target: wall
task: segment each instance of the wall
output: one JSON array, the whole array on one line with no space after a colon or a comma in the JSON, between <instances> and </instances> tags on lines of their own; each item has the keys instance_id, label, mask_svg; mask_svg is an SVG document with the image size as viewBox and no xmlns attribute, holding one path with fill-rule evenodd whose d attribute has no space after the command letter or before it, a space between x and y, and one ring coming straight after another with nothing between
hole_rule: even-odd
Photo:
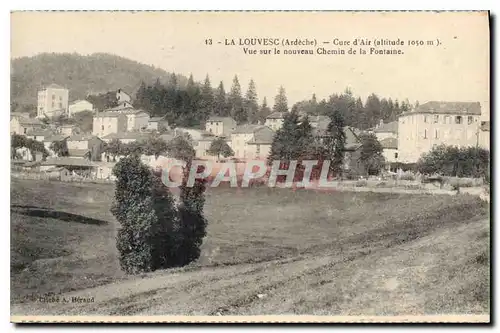
<instances>
[{"instance_id":1,"label":"wall","mask_svg":"<svg viewBox=\"0 0 500 333\"><path fill-rule=\"evenodd\" d=\"M399 133L398 137L399 161L405 163L413 163L417 161L423 153L430 151L434 145L447 144L445 145L467 146L476 146L478 139L477 135L480 124L479 115L471 116L472 121L469 125L468 116L461 116L462 124L456 124L455 121L458 115L410 114L399 117ZM437 123L434 117L438 115Z\"/></svg>"},{"instance_id":2,"label":"wall","mask_svg":"<svg viewBox=\"0 0 500 333\"><path fill-rule=\"evenodd\" d=\"M57 115L54 111L62 109L64 113L68 113L68 108L69 90L62 88L48 88L38 92L37 117L44 117L45 114L50 117Z\"/></svg>"}]
</instances>

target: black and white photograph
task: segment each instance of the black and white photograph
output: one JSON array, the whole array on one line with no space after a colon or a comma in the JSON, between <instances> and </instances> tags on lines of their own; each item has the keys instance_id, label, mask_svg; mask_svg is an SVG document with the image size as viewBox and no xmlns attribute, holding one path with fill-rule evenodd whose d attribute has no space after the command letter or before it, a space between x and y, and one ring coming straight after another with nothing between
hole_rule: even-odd
<instances>
[{"instance_id":1,"label":"black and white photograph","mask_svg":"<svg viewBox=\"0 0 500 333\"><path fill-rule=\"evenodd\" d=\"M362 323L490 323L490 198L491 178L490 137L490 13L486 11L438 12L298 11L15 11L10 13L10 321L16 323L102 322L229 323Z\"/></svg>"}]
</instances>

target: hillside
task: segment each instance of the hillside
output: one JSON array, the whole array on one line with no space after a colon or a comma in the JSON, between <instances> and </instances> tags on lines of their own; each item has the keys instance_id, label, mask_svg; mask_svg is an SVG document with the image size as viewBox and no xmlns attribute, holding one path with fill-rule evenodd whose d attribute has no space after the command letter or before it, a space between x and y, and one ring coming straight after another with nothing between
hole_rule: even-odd
<instances>
[{"instance_id":1,"label":"hillside","mask_svg":"<svg viewBox=\"0 0 500 333\"><path fill-rule=\"evenodd\" d=\"M13 179L11 189L11 315L164 315L171 314L194 315L277 315L281 314L352 315L488 314L490 290L489 275L489 212L487 204L470 195L440 196L396 194L298 191L263 188L232 189L214 188L207 192L205 214L209 222L200 257L195 263L185 267L127 276L120 269L115 240L117 224L110 211L114 189L112 185L30 181ZM95 297L92 303L46 303L35 301L30 297L51 294L70 299L74 297Z\"/></svg>"},{"instance_id":2,"label":"hillside","mask_svg":"<svg viewBox=\"0 0 500 333\"><path fill-rule=\"evenodd\" d=\"M111 54L100 53L92 54L87 56L74 53L43 53L32 57L15 58L11 62L11 102L15 102L21 105L36 104L36 97L37 91L41 86L54 83L64 86L70 90L70 101L84 98L89 94L101 93L121 88L134 95L141 82L152 83L159 77L162 82L166 82L171 74L164 70ZM178 82L182 85L186 83L187 78L178 76Z\"/></svg>"}]
</instances>

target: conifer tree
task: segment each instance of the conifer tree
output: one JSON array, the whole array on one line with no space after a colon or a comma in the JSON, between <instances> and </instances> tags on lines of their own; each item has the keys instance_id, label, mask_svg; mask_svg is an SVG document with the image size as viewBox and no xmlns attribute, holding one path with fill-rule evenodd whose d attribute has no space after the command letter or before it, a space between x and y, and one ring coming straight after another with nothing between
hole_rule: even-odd
<instances>
[{"instance_id":1,"label":"conifer tree","mask_svg":"<svg viewBox=\"0 0 500 333\"><path fill-rule=\"evenodd\" d=\"M275 98L275 102L273 108L273 112L288 112L288 105L287 101L286 92L283 86L280 86L279 91Z\"/></svg>"},{"instance_id":2,"label":"conifer tree","mask_svg":"<svg viewBox=\"0 0 500 333\"><path fill-rule=\"evenodd\" d=\"M248 89L246 93L245 100L245 112L248 118L248 122L252 124L254 124L258 123L259 118L258 111L259 111L258 107L256 87L254 82L252 78L249 83Z\"/></svg>"}]
</instances>

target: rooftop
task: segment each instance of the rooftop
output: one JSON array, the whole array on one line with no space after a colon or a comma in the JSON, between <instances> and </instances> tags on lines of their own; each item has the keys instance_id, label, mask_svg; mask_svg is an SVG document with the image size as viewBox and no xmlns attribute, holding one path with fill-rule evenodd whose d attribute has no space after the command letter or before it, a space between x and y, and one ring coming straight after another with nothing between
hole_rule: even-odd
<instances>
[{"instance_id":1,"label":"rooftop","mask_svg":"<svg viewBox=\"0 0 500 333\"><path fill-rule=\"evenodd\" d=\"M150 135L149 133L139 132L122 132L118 133L112 133L107 135L102 138L108 140L117 139L131 139L136 140L147 139Z\"/></svg>"},{"instance_id":2,"label":"rooftop","mask_svg":"<svg viewBox=\"0 0 500 333\"><path fill-rule=\"evenodd\" d=\"M214 116L210 116L212 117L209 117L208 121L220 122L229 121L234 121L234 119L230 117Z\"/></svg>"},{"instance_id":3,"label":"rooftop","mask_svg":"<svg viewBox=\"0 0 500 333\"><path fill-rule=\"evenodd\" d=\"M86 141L90 140L94 138L98 138L99 139L98 137L91 134L74 134L68 138L68 141Z\"/></svg>"},{"instance_id":4,"label":"rooftop","mask_svg":"<svg viewBox=\"0 0 500 333\"><path fill-rule=\"evenodd\" d=\"M150 117L149 122L157 122L165 120L165 116L161 116L163 117Z\"/></svg>"},{"instance_id":5,"label":"rooftop","mask_svg":"<svg viewBox=\"0 0 500 333\"><path fill-rule=\"evenodd\" d=\"M397 149L398 147L398 143L396 138L388 138L381 140L380 143L381 144L383 148L390 149Z\"/></svg>"},{"instance_id":6,"label":"rooftop","mask_svg":"<svg viewBox=\"0 0 500 333\"><path fill-rule=\"evenodd\" d=\"M98 113L93 117L118 117L123 114L121 112L109 111L105 111L103 112Z\"/></svg>"},{"instance_id":7,"label":"rooftop","mask_svg":"<svg viewBox=\"0 0 500 333\"><path fill-rule=\"evenodd\" d=\"M272 144L274 136L274 131L273 131L269 128L265 126L261 127L263 128L258 129L254 132L254 136L251 140L246 143L250 144Z\"/></svg>"},{"instance_id":8,"label":"rooftop","mask_svg":"<svg viewBox=\"0 0 500 333\"><path fill-rule=\"evenodd\" d=\"M89 153L90 152L89 149L68 149L68 153L70 157L83 157Z\"/></svg>"},{"instance_id":9,"label":"rooftop","mask_svg":"<svg viewBox=\"0 0 500 333\"><path fill-rule=\"evenodd\" d=\"M250 134L254 133L258 130L262 129L263 128L268 128L268 127L264 125L250 124L244 124L246 125L241 125L236 127L232 133L233 134Z\"/></svg>"},{"instance_id":10,"label":"rooftop","mask_svg":"<svg viewBox=\"0 0 500 333\"><path fill-rule=\"evenodd\" d=\"M25 125L42 125L42 122L39 120L35 118L30 118L19 116L21 117L17 117L18 120L20 124Z\"/></svg>"},{"instance_id":11,"label":"rooftop","mask_svg":"<svg viewBox=\"0 0 500 333\"><path fill-rule=\"evenodd\" d=\"M408 113L420 113L443 114L448 114L471 115L481 115L481 106L479 102L453 102L435 101L431 101L420 105Z\"/></svg>"},{"instance_id":12,"label":"rooftop","mask_svg":"<svg viewBox=\"0 0 500 333\"><path fill-rule=\"evenodd\" d=\"M57 84L53 83L49 85L44 88L57 89L65 89L65 88Z\"/></svg>"},{"instance_id":13,"label":"rooftop","mask_svg":"<svg viewBox=\"0 0 500 333\"><path fill-rule=\"evenodd\" d=\"M56 134L57 135L46 136L43 141L46 142L50 142L61 141L68 138L69 137L68 135L64 135Z\"/></svg>"},{"instance_id":14,"label":"rooftop","mask_svg":"<svg viewBox=\"0 0 500 333\"><path fill-rule=\"evenodd\" d=\"M374 128L374 132L379 133L387 133L385 132L392 133L397 133L398 131L398 121L394 121L392 122L386 123L382 123L378 126Z\"/></svg>"},{"instance_id":15,"label":"rooftop","mask_svg":"<svg viewBox=\"0 0 500 333\"><path fill-rule=\"evenodd\" d=\"M51 130L45 129L33 129L35 130L29 131L26 134L26 136L42 136L46 137L53 136L54 134Z\"/></svg>"}]
</instances>

